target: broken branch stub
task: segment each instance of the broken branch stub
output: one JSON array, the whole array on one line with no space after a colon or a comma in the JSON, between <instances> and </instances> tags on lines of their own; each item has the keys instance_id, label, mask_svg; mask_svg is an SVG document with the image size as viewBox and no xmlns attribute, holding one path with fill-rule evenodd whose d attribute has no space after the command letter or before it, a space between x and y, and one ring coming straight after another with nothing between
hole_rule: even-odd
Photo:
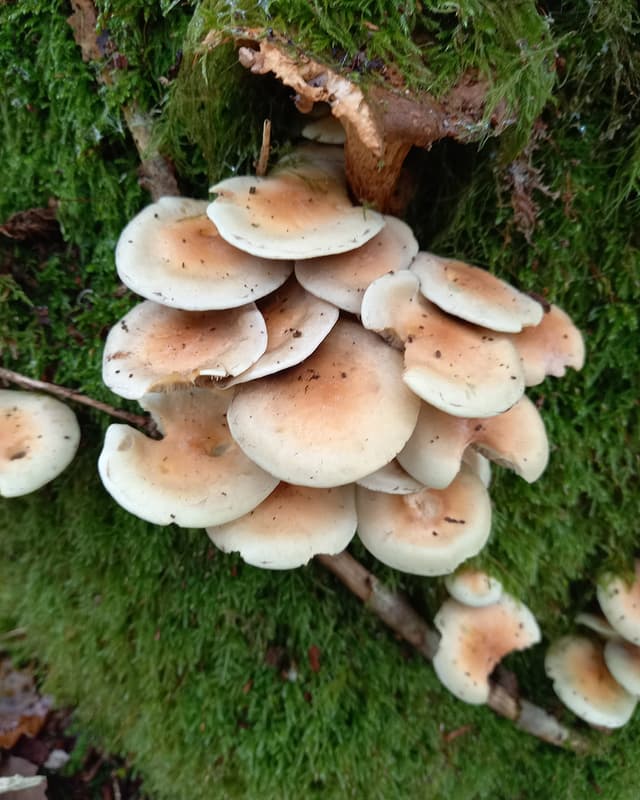
<instances>
[{"instance_id":1,"label":"broken branch stub","mask_svg":"<svg viewBox=\"0 0 640 800\"><path fill-rule=\"evenodd\" d=\"M464 75L445 97L439 100L429 93L376 85L364 88L325 65L302 53L295 53L277 38L261 39L262 31L244 29L236 34L240 63L254 74L272 73L284 84L294 89L296 106L304 113L309 112L316 102L328 103L334 116L339 119L346 131L345 153L347 178L352 191L361 203L370 203L383 213L394 209L394 194L405 158L413 146L429 149L434 142L446 138L467 142L479 139L488 134L484 120L487 82L471 74ZM214 45L217 40L214 31L203 41L205 45ZM503 125L499 117L495 123L494 133Z\"/></svg>"}]
</instances>

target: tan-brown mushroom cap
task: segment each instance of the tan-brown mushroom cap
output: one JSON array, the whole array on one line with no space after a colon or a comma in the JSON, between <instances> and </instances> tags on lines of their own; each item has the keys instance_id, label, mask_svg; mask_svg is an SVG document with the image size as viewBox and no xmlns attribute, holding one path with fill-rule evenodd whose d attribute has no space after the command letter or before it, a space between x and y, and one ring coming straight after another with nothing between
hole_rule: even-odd
<instances>
[{"instance_id":1,"label":"tan-brown mushroom cap","mask_svg":"<svg viewBox=\"0 0 640 800\"><path fill-rule=\"evenodd\" d=\"M541 636L537 622L529 609L504 592L496 603L482 607L470 607L452 599L445 601L435 618L434 622L441 635L441 641L432 663L438 677L445 687L461 700L470 704L482 704L487 702L490 690L489 677L496 665L510 652L526 649L539 641Z\"/></svg>"},{"instance_id":2,"label":"tan-brown mushroom cap","mask_svg":"<svg viewBox=\"0 0 640 800\"><path fill-rule=\"evenodd\" d=\"M398 460L409 473L427 486L445 488L459 471L466 447L472 445L493 461L514 471L529 483L540 477L548 463L549 447L545 427L537 408L526 396L522 396L512 408L498 415L484 418L454 417L426 403L422 404L416 427L405 447L398 455Z\"/></svg>"},{"instance_id":3,"label":"tan-brown mushroom cap","mask_svg":"<svg viewBox=\"0 0 640 800\"><path fill-rule=\"evenodd\" d=\"M401 381L402 365L401 354L383 343L380 338L353 322L339 321L316 351L304 362L283 372L238 386L228 416L231 433L250 459L281 479L296 485L327 487L351 483L388 463L404 445L415 425L420 402Z\"/></svg>"},{"instance_id":4,"label":"tan-brown mushroom cap","mask_svg":"<svg viewBox=\"0 0 640 800\"><path fill-rule=\"evenodd\" d=\"M385 226L378 234L360 247L345 253L310 259L295 262L295 273L298 280L308 291L346 311L360 315L363 295L369 285L375 280L388 272L407 269L418 252L418 244L409 226L401 220L391 216L384 216Z\"/></svg>"},{"instance_id":5,"label":"tan-brown mushroom cap","mask_svg":"<svg viewBox=\"0 0 640 800\"><path fill-rule=\"evenodd\" d=\"M344 252L361 246L379 232L385 224L380 214L364 207L353 206L347 193L346 186L331 155L322 155L323 148L316 147L320 154L315 156L312 148L293 153L268 177L236 177L223 180L210 188L217 196L207 209L208 216L214 222L223 238L236 247L258 256L274 259L302 259Z\"/></svg>"},{"instance_id":6,"label":"tan-brown mushroom cap","mask_svg":"<svg viewBox=\"0 0 640 800\"><path fill-rule=\"evenodd\" d=\"M393 461L372 473L360 479L356 482L358 485L375 492L382 492L392 494L410 494L421 490L426 487L406 472L398 462L396 458Z\"/></svg>"},{"instance_id":7,"label":"tan-brown mushroom cap","mask_svg":"<svg viewBox=\"0 0 640 800\"><path fill-rule=\"evenodd\" d=\"M604 657L606 665L614 679L627 691L636 698L640 696L640 647L625 641L617 640L608 640L604 646Z\"/></svg>"},{"instance_id":8,"label":"tan-brown mushroom cap","mask_svg":"<svg viewBox=\"0 0 640 800\"><path fill-rule=\"evenodd\" d=\"M630 718L635 708L636 699L621 686L610 673L605 662L602 643L580 636L565 636L553 642L547 652L545 659L545 667L547 674L553 681L554 690L562 702L576 715L590 724L610 728L622 727Z\"/></svg>"},{"instance_id":9,"label":"tan-brown mushroom cap","mask_svg":"<svg viewBox=\"0 0 640 800\"><path fill-rule=\"evenodd\" d=\"M49 396L14 390L0 390L0 497L17 497L37 490L57 477L72 461L80 442L80 429L75 415L72 410L59 401Z\"/></svg>"},{"instance_id":10,"label":"tan-brown mushroom cap","mask_svg":"<svg viewBox=\"0 0 640 800\"><path fill-rule=\"evenodd\" d=\"M510 339L518 352L524 373L526 386L534 386L540 384L546 376L563 377L568 366L576 370L582 369L585 359L585 347L582 335L567 314L557 306L551 305L544 315L539 325L525 329L517 334L510 335Z\"/></svg>"},{"instance_id":11,"label":"tan-brown mushroom cap","mask_svg":"<svg viewBox=\"0 0 640 800\"><path fill-rule=\"evenodd\" d=\"M265 322L267 333L267 347L264 353L250 368L233 378L224 380L220 383L226 387L257 379L278 372L302 362L306 358L320 345L338 320L339 312L337 308L303 289L292 276L281 288L260 303L259 307Z\"/></svg>"},{"instance_id":12,"label":"tan-brown mushroom cap","mask_svg":"<svg viewBox=\"0 0 640 800\"><path fill-rule=\"evenodd\" d=\"M450 594L455 600L467 606L480 607L491 605L499 601L503 591L501 582L481 570L468 567L459 570L452 574L445 577L445 585Z\"/></svg>"},{"instance_id":13,"label":"tan-brown mushroom cap","mask_svg":"<svg viewBox=\"0 0 640 800\"><path fill-rule=\"evenodd\" d=\"M140 404L150 412L166 436L159 442L126 425L110 425L98 463L100 476L105 487L119 505L140 518L159 525L175 524L184 527L202 527L221 524L237 518L253 509L273 491L279 481L249 460L230 436L225 416L232 394L212 389L193 389L184 391L147 395Z\"/></svg>"},{"instance_id":14,"label":"tan-brown mushroom cap","mask_svg":"<svg viewBox=\"0 0 640 800\"><path fill-rule=\"evenodd\" d=\"M542 319L543 311L541 304L485 270L453 259L445 258L421 251L411 265L411 270L419 277L422 294L441 309L460 318L495 331L518 332L525 326L538 325Z\"/></svg>"},{"instance_id":15,"label":"tan-brown mushroom cap","mask_svg":"<svg viewBox=\"0 0 640 800\"><path fill-rule=\"evenodd\" d=\"M259 299L279 287L293 271L292 262L263 259L231 246L220 236L216 227L206 214L208 202L181 197L163 197L140 212L123 230L116 248L116 267L123 283L138 294L157 303L185 310L198 311L238 307Z\"/></svg>"},{"instance_id":16,"label":"tan-brown mushroom cap","mask_svg":"<svg viewBox=\"0 0 640 800\"><path fill-rule=\"evenodd\" d=\"M218 379L240 374L257 361L267 348L267 333L264 319L253 303L243 307L220 311L194 312L177 310L148 301L143 301L126 314L111 330L107 338L103 355L103 382L116 394L129 399L138 399L148 393L173 389L178 386L193 385L198 376L211 376Z\"/></svg>"},{"instance_id":17,"label":"tan-brown mushroom cap","mask_svg":"<svg viewBox=\"0 0 640 800\"><path fill-rule=\"evenodd\" d=\"M452 415L466 417L487 417L501 413L517 402L524 392L524 380L517 351L504 336L448 316L420 295L418 278L410 271L404 270L396 273L385 275L373 282L365 292L362 305L362 321L365 328L377 331L387 339L397 344L404 344L404 382L423 400Z\"/></svg>"},{"instance_id":18,"label":"tan-brown mushroom cap","mask_svg":"<svg viewBox=\"0 0 640 800\"><path fill-rule=\"evenodd\" d=\"M345 549L355 534L357 523L353 485L323 489L295 486L282 482L260 505L246 515L224 525L207 528L207 533L215 545L225 552L239 552L244 561L254 566L269 569L290 569L304 565L314 556L320 554L334 555Z\"/></svg>"},{"instance_id":19,"label":"tan-brown mushroom cap","mask_svg":"<svg viewBox=\"0 0 640 800\"><path fill-rule=\"evenodd\" d=\"M631 584L626 583L622 577L606 576L597 584L597 597L601 608L610 625L625 639L640 646L640 559L636 559L635 564L635 578Z\"/></svg>"},{"instance_id":20,"label":"tan-brown mushroom cap","mask_svg":"<svg viewBox=\"0 0 640 800\"><path fill-rule=\"evenodd\" d=\"M487 541L491 528L491 504L486 488L475 474L465 467L446 490L424 489L415 493L402 495L373 492L358 485L356 493L358 516L358 534L365 547L378 559L389 566L413 574L431 576L448 574L456 569L463 561L479 552Z\"/></svg>"}]
</instances>

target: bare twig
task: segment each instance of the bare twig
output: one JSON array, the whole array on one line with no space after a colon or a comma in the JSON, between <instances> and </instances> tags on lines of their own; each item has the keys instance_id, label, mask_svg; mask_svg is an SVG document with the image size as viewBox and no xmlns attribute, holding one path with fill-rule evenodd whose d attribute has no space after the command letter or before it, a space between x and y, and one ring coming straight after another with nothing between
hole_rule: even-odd
<instances>
[{"instance_id":1,"label":"bare twig","mask_svg":"<svg viewBox=\"0 0 640 800\"><path fill-rule=\"evenodd\" d=\"M21 386L27 389L39 391L54 395L63 399L79 403L90 407L145 430L149 434L154 436L157 432L156 425L150 417L124 411L80 393L76 390L54 384L33 379L8 369L0 368L0 381Z\"/></svg>"},{"instance_id":2,"label":"bare twig","mask_svg":"<svg viewBox=\"0 0 640 800\"><path fill-rule=\"evenodd\" d=\"M262 177L266 175L270 153L271 129L271 121L268 119L264 119L261 148L258 160L256 166L256 174L258 177Z\"/></svg>"},{"instance_id":3,"label":"bare twig","mask_svg":"<svg viewBox=\"0 0 640 800\"><path fill-rule=\"evenodd\" d=\"M315 559L329 570L372 611L398 635L413 646L426 659L431 661L438 647L440 637L417 613L402 595L387 588L376 577L345 551L336 556L318 555ZM488 704L494 712L514 722L518 728L546 742L579 752L587 752L590 748L589 742L585 738L563 725L554 717L541 708L526 700L513 695L500 683L492 680Z\"/></svg>"}]
</instances>

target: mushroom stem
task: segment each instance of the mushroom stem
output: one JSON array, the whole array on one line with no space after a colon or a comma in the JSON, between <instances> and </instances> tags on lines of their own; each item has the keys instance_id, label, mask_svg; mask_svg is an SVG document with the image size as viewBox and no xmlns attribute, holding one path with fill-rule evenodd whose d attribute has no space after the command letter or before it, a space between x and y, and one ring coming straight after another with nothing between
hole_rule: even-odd
<instances>
[{"instance_id":1,"label":"mushroom stem","mask_svg":"<svg viewBox=\"0 0 640 800\"><path fill-rule=\"evenodd\" d=\"M37 380L5 368L0 368L0 381L20 386L24 388L43 392L71 401L85 405L107 414L115 418L120 419L146 431L151 436L157 435L156 425L150 417L121 410L82 394L76 390L50 383Z\"/></svg>"},{"instance_id":2,"label":"mushroom stem","mask_svg":"<svg viewBox=\"0 0 640 800\"><path fill-rule=\"evenodd\" d=\"M429 626L400 593L390 590L346 551L334 556L316 555L316 560L332 573L394 632L411 645L427 660L431 661L438 647L440 635ZM591 746L588 740L564 725L548 712L525 699L516 697L500 682L491 681L488 705L495 713L515 723L517 728L548 743L581 753L589 751Z\"/></svg>"}]
</instances>

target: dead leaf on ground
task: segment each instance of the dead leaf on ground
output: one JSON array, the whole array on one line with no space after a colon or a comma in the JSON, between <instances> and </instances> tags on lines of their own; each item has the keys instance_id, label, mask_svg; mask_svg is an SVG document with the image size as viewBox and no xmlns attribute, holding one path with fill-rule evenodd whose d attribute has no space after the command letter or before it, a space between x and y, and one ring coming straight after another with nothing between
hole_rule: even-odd
<instances>
[{"instance_id":1,"label":"dead leaf on ground","mask_svg":"<svg viewBox=\"0 0 640 800\"><path fill-rule=\"evenodd\" d=\"M50 698L40 696L35 687L32 675L26 671L19 671L14 669L9 659L5 658L0 660L0 748L10 749L22 735L35 736L43 726L52 704Z\"/></svg>"}]
</instances>

